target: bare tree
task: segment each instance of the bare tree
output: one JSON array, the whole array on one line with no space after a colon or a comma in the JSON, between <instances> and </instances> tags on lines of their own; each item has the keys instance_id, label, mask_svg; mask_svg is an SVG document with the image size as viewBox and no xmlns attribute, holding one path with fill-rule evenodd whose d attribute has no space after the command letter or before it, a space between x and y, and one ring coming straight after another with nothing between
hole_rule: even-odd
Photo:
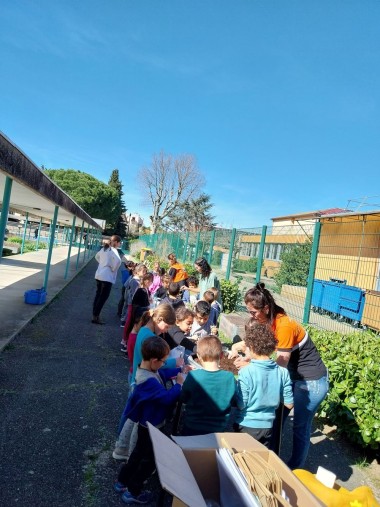
<instances>
[{"instance_id":1,"label":"bare tree","mask_svg":"<svg viewBox=\"0 0 380 507\"><path fill-rule=\"evenodd\" d=\"M161 151L159 154L153 155L152 164L148 167L143 167L138 174L138 180L143 199L143 203L153 207L152 215L150 216L152 233L156 232L165 218L182 202L192 198L198 195L204 183L204 178L198 168L194 156L185 154L174 157Z\"/></svg>"}]
</instances>

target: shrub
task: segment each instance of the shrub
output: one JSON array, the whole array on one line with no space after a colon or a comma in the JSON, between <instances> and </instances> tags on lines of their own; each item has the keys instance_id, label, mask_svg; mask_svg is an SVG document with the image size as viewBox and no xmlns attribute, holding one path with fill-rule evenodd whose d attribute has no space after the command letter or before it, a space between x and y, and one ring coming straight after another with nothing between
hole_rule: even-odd
<instances>
[{"instance_id":1,"label":"shrub","mask_svg":"<svg viewBox=\"0 0 380 507\"><path fill-rule=\"evenodd\" d=\"M332 423L336 424L339 431L345 433L350 440L364 447L368 446L375 449L380 449L380 365L378 360L379 338L370 332L357 332L346 335L312 329L311 332L312 338L319 351L326 366L329 370L330 382L330 392L320 408L320 416L327 416Z\"/></svg>"},{"instance_id":2,"label":"shrub","mask_svg":"<svg viewBox=\"0 0 380 507\"><path fill-rule=\"evenodd\" d=\"M281 265L279 271L273 276L279 291L284 283L288 285L306 287L309 272L312 246L311 241L304 244L297 244L289 246L281 255Z\"/></svg>"},{"instance_id":3,"label":"shrub","mask_svg":"<svg viewBox=\"0 0 380 507\"><path fill-rule=\"evenodd\" d=\"M257 267L258 259L259 258L256 257L245 260L241 259L234 259L233 264L233 269L234 271L238 271L252 273L256 273Z\"/></svg>"},{"instance_id":4,"label":"shrub","mask_svg":"<svg viewBox=\"0 0 380 507\"><path fill-rule=\"evenodd\" d=\"M220 285L222 302L223 304L223 312L228 313L234 312L239 302L241 296L239 288L239 282L233 282L226 280L221 280Z\"/></svg>"},{"instance_id":5,"label":"shrub","mask_svg":"<svg viewBox=\"0 0 380 507\"><path fill-rule=\"evenodd\" d=\"M199 278L199 274L195 268L193 263L185 263L184 266L185 271L186 271L189 276L195 276L198 278Z\"/></svg>"},{"instance_id":6,"label":"shrub","mask_svg":"<svg viewBox=\"0 0 380 507\"><path fill-rule=\"evenodd\" d=\"M24 252L33 251L37 250L36 249L36 242L28 240L25 240L24 245ZM7 243L12 243L17 245L18 246L22 245L22 238L17 236L12 236L8 241ZM48 247L47 243L40 241L38 245L39 250L40 249L47 249Z\"/></svg>"},{"instance_id":7,"label":"shrub","mask_svg":"<svg viewBox=\"0 0 380 507\"><path fill-rule=\"evenodd\" d=\"M146 243L144 241L138 240L132 240L134 241L130 241L130 252L131 256L140 258L140 255L141 249L146 247Z\"/></svg>"},{"instance_id":8,"label":"shrub","mask_svg":"<svg viewBox=\"0 0 380 507\"><path fill-rule=\"evenodd\" d=\"M215 250L213 252L211 265L220 267L222 261L222 257L223 253L221 251Z\"/></svg>"},{"instance_id":9,"label":"shrub","mask_svg":"<svg viewBox=\"0 0 380 507\"><path fill-rule=\"evenodd\" d=\"M2 253L2 257L11 256L13 252L11 249L7 248L3 248Z\"/></svg>"}]
</instances>

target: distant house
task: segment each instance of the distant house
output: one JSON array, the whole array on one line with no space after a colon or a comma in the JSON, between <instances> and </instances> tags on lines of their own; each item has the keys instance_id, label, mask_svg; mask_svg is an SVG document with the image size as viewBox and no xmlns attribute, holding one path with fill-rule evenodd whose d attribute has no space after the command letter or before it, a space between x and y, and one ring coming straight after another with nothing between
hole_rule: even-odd
<instances>
[{"instance_id":1,"label":"distant house","mask_svg":"<svg viewBox=\"0 0 380 507\"><path fill-rule=\"evenodd\" d=\"M291 245L300 244L311 241L314 233L315 223L326 215L330 216L339 213L345 212L345 210L338 208L329 208L331 209L313 211L272 218L272 226L268 228L265 242L264 253L264 260L262 268L261 276L266 276L272 278L279 269L281 261L280 260L282 252ZM254 257L258 257L261 238L261 233L241 234L239 240L239 259L248 259Z\"/></svg>"},{"instance_id":2,"label":"distant house","mask_svg":"<svg viewBox=\"0 0 380 507\"><path fill-rule=\"evenodd\" d=\"M129 214L125 214L125 221L127 225L127 229L130 234L139 234L140 230L143 226L143 218L137 213L131 213Z\"/></svg>"},{"instance_id":3,"label":"distant house","mask_svg":"<svg viewBox=\"0 0 380 507\"><path fill-rule=\"evenodd\" d=\"M380 210L364 212L345 212L321 216L320 220L322 224L315 278L326 280L337 278L344 280L347 284L367 290L380 291Z\"/></svg>"}]
</instances>

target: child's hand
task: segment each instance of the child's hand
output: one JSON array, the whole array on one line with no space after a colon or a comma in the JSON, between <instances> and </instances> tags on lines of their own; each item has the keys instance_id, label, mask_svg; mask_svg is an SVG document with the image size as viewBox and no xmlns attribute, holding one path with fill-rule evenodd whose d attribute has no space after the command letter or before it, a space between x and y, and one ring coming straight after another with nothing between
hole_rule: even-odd
<instances>
[{"instance_id":1,"label":"child's hand","mask_svg":"<svg viewBox=\"0 0 380 507\"><path fill-rule=\"evenodd\" d=\"M238 370L249 365L250 361L250 359L245 357L238 356L236 360L235 359L234 364Z\"/></svg>"},{"instance_id":2,"label":"child's hand","mask_svg":"<svg viewBox=\"0 0 380 507\"><path fill-rule=\"evenodd\" d=\"M229 359L232 359L239 356L239 351L245 350L245 343L241 341L242 342L234 343L232 346L228 356Z\"/></svg>"},{"instance_id":3,"label":"child's hand","mask_svg":"<svg viewBox=\"0 0 380 507\"><path fill-rule=\"evenodd\" d=\"M193 369L192 368L190 365L183 365L182 368L182 373L186 374Z\"/></svg>"},{"instance_id":4,"label":"child's hand","mask_svg":"<svg viewBox=\"0 0 380 507\"><path fill-rule=\"evenodd\" d=\"M184 359L182 357L178 357L177 359L176 357L176 367L182 367L184 364Z\"/></svg>"},{"instance_id":5,"label":"child's hand","mask_svg":"<svg viewBox=\"0 0 380 507\"><path fill-rule=\"evenodd\" d=\"M178 373L176 379L176 383L181 384L179 385L183 385L184 382L186 377L185 376L183 373Z\"/></svg>"}]
</instances>

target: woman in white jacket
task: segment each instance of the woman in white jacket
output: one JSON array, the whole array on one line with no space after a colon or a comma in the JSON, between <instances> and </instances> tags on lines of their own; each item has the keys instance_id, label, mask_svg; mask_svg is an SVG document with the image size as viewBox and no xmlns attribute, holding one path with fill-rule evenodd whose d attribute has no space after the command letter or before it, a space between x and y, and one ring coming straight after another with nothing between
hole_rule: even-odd
<instances>
[{"instance_id":1,"label":"woman in white jacket","mask_svg":"<svg viewBox=\"0 0 380 507\"><path fill-rule=\"evenodd\" d=\"M99 264L95 277L97 285L97 289L93 305L93 314L92 323L97 324L103 324L99 317L102 309L109 296L112 286L116 281L118 269L122 263L117 249L121 243L121 238L115 234L111 238L110 243L105 243L103 247L95 256L95 257Z\"/></svg>"}]
</instances>

